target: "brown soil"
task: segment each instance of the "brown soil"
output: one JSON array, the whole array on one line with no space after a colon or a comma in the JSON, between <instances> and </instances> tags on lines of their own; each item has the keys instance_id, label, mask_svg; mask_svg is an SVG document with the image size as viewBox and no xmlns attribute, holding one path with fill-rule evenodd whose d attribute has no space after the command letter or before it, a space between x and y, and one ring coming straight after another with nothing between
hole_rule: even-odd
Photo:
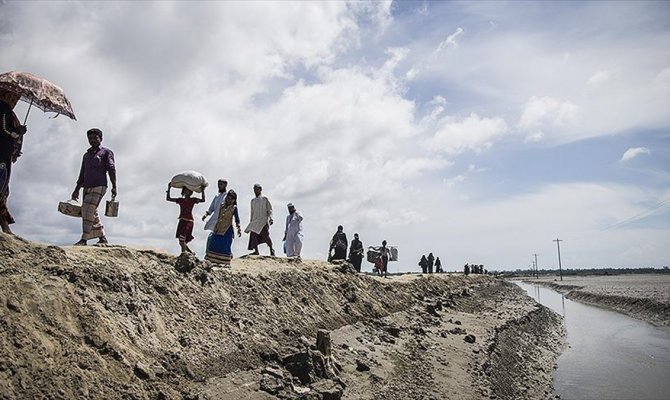
<instances>
[{"instance_id":1,"label":"brown soil","mask_svg":"<svg viewBox=\"0 0 670 400\"><path fill-rule=\"evenodd\" d=\"M47 246L0 234L0 399L277 399L405 399L552 398L551 371L563 341L561 319L523 294L516 286L485 276L439 275L427 277L412 275L383 279L353 273L352 266L266 257L237 258L229 271L185 255L176 257L159 252L118 247L65 247ZM321 328L331 341L331 354L316 349L316 335Z\"/></svg>"}]
</instances>

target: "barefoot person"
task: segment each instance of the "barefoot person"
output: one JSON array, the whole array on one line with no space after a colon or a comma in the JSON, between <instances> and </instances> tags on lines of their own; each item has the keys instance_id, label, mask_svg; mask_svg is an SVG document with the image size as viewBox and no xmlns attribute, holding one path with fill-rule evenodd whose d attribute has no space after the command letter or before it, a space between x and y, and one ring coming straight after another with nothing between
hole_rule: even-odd
<instances>
[{"instance_id":1,"label":"barefoot person","mask_svg":"<svg viewBox=\"0 0 670 400\"><path fill-rule=\"evenodd\" d=\"M93 128L87 131L88 140L90 147L83 156L79 177L72 195L73 200L78 200L80 188L83 188L82 213L82 237L75 245L86 245L88 240L98 238L98 244L108 244L98 213L98 207L107 189L107 174L112 185L111 192L113 199L117 194L117 185L114 155L111 150L102 146L103 134L100 129Z\"/></svg>"},{"instance_id":2,"label":"barefoot person","mask_svg":"<svg viewBox=\"0 0 670 400\"><path fill-rule=\"evenodd\" d=\"M191 197L193 191L185 187L182 188L181 193L182 197L178 198L171 198L170 193L171 186L168 182L168 188L166 191L166 200L170 202L176 202L180 207L179 220L175 236L178 240L183 254L185 252L194 253L187 244L194 239L192 234L193 230L194 222L192 211L195 204L205 202L205 185L202 186L201 197L200 199Z\"/></svg>"},{"instance_id":3,"label":"barefoot person","mask_svg":"<svg viewBox=\"0 0 670 400\"><path fill-rule=\"evenodd\" d=\"M269 226L273 224L272 213L272 206L270 202L266 197L262 195L262 188L260 184L255 184L254 187L255 198L251 199L251 211L250 222L244 232L250 234L248 248L248 250L253 250L252 255L259 255L258 244L265 243L269 246L271 256L275 256L275 252L272 245L272 241L269 234Z\"/></svg>"},{"instance_id":4,"label":"barefoot person","mask_svg":"<svg viewBox=\"0 0 670 400\"><path fill-rule=\"evenodd\" d=\"M241 233L240 220L237 207L237 194L231 189L227 194L223 203L220 207L220 210L216 211L217 219L213 230L208 239L205 259L218 264L223 264L224 267L230 267L230 263L233 257L232 250L232 245L234 237L233 220L237 229L237 236L241 238Z\"/></svg>"},{"instance_id":5,"label":"barefoot person","mask_svg":"<svg viewBox=\"0 0 670 400\"><path fill-rule=\"evenodd\" d=\"M0 227L4 233L13 234L9 226L15 222L9 211L7 204L9 193L9 184L12 165L20 155L23 136L26 132L26 127L21 125L13 110L20 98L20 95L5 91L0 91Z\"/></svg>"}]
</instances>

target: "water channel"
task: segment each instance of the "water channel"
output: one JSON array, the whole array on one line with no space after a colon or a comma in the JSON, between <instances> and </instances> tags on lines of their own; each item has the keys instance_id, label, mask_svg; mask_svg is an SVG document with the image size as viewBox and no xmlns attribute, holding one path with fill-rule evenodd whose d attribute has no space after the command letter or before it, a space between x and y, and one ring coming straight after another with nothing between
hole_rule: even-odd
<instances>
[{"instance_id":1,"label":"water channel","mask_svg":"<svg viewBox=\"0 0 670 400\"><path fill-rule=\"evenodd\" d=\"M553 310L564 317L567 334L567 346L558 359L558 366L554 374L555 392L565 399L670 399L670 329L656 327L648 323L614 312L572 301L555 291L538 285L515 282L538 302Z\"/></svg>"}]
</instances>

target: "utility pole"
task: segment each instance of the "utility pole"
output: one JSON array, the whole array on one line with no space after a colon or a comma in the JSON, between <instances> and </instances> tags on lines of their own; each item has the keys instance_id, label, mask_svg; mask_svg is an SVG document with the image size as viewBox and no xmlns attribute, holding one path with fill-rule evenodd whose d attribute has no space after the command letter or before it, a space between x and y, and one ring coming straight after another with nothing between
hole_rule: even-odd
<instances>
[{"instance_id":1,"label":"utility pole","mask_svg":"<svg viewBox=\"0 0 670 400\"><path fill-rule=\"evenodd\" d=\"M551 241L555 241L557 244L558 255L559 269L559 273L560 279L562 282L562 268L561 264L560 247L560 241L563 241L558 238L554 240Z\"/></svg>"},{"instance_id":2,"label":"utility pole","mask_svg":"<svg viewBox=\"0 0 670 400\"><path fill-rule=\"evenodd\" d=\"M534 253L535 263L535 277L538 278L539 278L539 268L537 260L538 253Z\"/></svg>"}]
</instances>

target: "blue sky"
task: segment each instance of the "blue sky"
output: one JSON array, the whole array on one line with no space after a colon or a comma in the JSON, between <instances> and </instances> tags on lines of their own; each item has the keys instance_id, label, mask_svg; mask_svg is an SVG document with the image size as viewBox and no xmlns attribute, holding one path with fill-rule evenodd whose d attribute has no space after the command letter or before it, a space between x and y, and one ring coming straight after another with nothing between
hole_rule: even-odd
<instances>
[{"instance_id":1,"label":"blue sky","mask_svg":"<svg viewBox=\"0 0 670 400\"><path fill-rule=\"evenodd\" d=\"M492 269L526 267L536 252L542 267L556 267L554 238L561 236L565 267L669 265L670 211L665 205L670 196L670 10L667 2L414 2L12 2L0 4L0 70L27 70L63 86L76 111L78 122L31 113L24 155L15 166L9 205L18 221L13 230L29 239L58 244L74 243L79 237L79 222L56 213L56 204L71 194L81 155L86 150L85 130L96 125L105 132L104 144L116 151L119 168L120 217L105 224L112 242L177 251L175 206L164 201L164 186L176 172L198 169L212 182L224 176L241 196L241 218L246 223L252 184L260 181L276 209L272 237L279 244L286 203L293 202L305 215L305 258L324 258L330 236L341 223L350 237L358 231L365 245L377 245L384 239L400 248L400 261L391 269L412 270L423 253L439 254L448 270L460 269L464 263L483 263ZM202 256L206 233L197 225L193 247ZM237 255L246 253L246 235L233 246ZM22 104L16 110L22 117L27 106Z\"/></svg>"}]
</instances>

